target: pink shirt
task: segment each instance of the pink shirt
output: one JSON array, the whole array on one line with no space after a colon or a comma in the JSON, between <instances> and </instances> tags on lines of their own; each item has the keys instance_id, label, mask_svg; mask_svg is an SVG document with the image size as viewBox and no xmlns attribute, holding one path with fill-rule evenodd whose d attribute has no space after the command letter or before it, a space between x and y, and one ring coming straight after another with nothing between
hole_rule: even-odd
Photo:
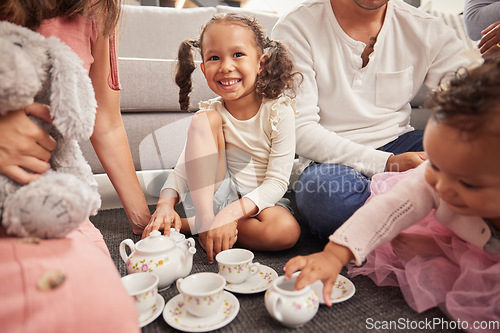
<instances>
[{"instance_id":1,"label":"pink shirt","mask_svg":"<svg viewBox=\"0 0 500 333\"><path fill-rule=\"evenodd\" d=\"M59 17L43 21L37 31L46 37L53 36L57 37L63 42L72 48L72 49L83 61L85 67L89 72L94 59L92 55L92 48L96 41L98 34L97 25L95 19L91 18L87 18L81 15L75 15L70 17ZM116 42L116 33L109 38L110 66L110 72L108 78L108 84L111 89L116 90L121 90L118 74Z\"/></svg>"}]
</instances>

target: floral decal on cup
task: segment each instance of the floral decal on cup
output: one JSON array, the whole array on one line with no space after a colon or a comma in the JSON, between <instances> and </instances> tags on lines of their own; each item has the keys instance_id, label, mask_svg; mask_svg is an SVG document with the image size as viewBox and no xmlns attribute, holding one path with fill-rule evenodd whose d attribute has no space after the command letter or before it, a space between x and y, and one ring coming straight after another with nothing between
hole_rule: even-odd
<instances>
[{"instance_id":1,"label":"floral decal on cup","mask_svg":"<svg viewBox=\"0 0 500 333\"><path fill-rule=\"evenodd\" d=\"M210 305L215 302L216 299L219 299L222 293L222 291L219 291L215 296L211 296L197 297L189 296L186 301L189 302L195 301L196 305Z\"/></svg>"},{"instance_id":2,"label":"floral decal on cup","mask_svg":"<svg viewBox=\"0 0 500 333\"><path fill-rule=\"evenodd\" d=\"M237 265L230 265L232 266L220 264L218 265L219 267L220 272L227 270L228 273L240 273L246 269L250 263L245 263L247 264Z\"/></svg>"},{"instance_id":3,"label":"floral decal on cup","mask_svg":"<svg viewBox=\"0 0 500 333\"><path fill-rule=\"evenodd\" d=\"M161 259L157 260L152 260L146 261L146 259L141 260L136 262L132 265L132 262L133 256L130 256L127 261L127 267L130 267L136 271L141 272L153 272L155 267L156 268L157 268L168 264L170 260L169 257L165 257Z\"/></svg>"},{"instance_id":4,"label":"floral decal on cup","mask_svg":"<svg viewBox=\"0 0 500 333\"><path fill-rule=\"evenodd\" d=\"M157 292L156 291L155 289L152 290L142 294L133 296L134 302L139 303L146 300L148 298L149 298L151 294L153 298L154 297L155 297ZM153 307L157 305L155 303L155 305Z\"/></svg>"}]
</instances>

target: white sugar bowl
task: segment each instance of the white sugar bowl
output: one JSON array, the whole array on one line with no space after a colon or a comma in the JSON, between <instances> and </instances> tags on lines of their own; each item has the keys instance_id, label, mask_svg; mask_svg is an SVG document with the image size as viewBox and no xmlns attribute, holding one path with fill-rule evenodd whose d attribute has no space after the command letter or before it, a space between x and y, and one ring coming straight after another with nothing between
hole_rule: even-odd
<instances>
[{"instance_id":1,"label":"white sugar bowl","mask_svg":"<svg viewBox=\"0 0 500 333\"><path fill-rule=\"evenodd\" d=\"M296 277L292 277L289 281L283 275L275 280L265 294L265 305L267 310L272 317L286 326L294 328L302 326L313 318L317 312L319 307L319 302L318 295L309 285L300 290L294 290Z\"/></svg>"}]
</instances>

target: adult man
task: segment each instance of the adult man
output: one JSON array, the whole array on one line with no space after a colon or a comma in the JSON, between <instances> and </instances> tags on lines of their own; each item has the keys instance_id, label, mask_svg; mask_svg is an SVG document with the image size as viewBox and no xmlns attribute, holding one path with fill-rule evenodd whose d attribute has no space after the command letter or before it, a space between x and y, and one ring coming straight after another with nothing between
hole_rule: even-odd
<instances>
[{"instance_id":1,"label":"adult man","mask_svg":"<svg viewBox=\"0 0 500 333\"><path fill-rule=\"evenodd\" d=\"M296 122L297 154L316 163L310 165L303 171L296 186L296 195L299 211L310 227L321 238L326 238L366 201L370 193L370 177L376 173L387 171L404 171L414 168L425 159L422 146L422 131L414 131L409 124L411 107L409 103L424 84L432 88L437 86L443 75L467 64L467 59L460 55L464 47L455 32L438 18L429 15L399 0L307 0L280 19L273 30L273 39L285 40L294 54L297 68L305 77L297 99L297 108L299 115Z\"/></svg>"}]
</instances>

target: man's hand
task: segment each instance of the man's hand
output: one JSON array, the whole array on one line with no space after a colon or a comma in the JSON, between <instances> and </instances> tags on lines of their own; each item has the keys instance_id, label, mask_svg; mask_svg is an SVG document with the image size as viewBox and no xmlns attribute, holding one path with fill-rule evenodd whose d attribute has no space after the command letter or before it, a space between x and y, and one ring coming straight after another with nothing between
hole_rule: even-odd
<instances>
[{"instance_id":1,"label":"man's hand","mask_svg":"<svg viewBox=\"0 0 500 333\"><path fill-rule=\"evenodd\" d=\"M422 163L427 159L425 152L409 152L396 155L392 155L388 158L385 169L386 172L403 172L412 169L416 167Z\"/></svg>"},{"instance_id":2,"label":"man's hand","mask_svg":"<svg viewBox=\"0 0 500 333\"><path fill-rule=\"evenodd\" d=\"M50 168L49 161L51 157L51 153L56 147L56 141L31 120L28 116L29 114L50 122L50 111L47 106L37 103L35 103L24 108L23 110L11 111L0 117L0 172L15 181L21 184L26 184L38 178L46 171Z\"/></svg>"}]
</instances>

